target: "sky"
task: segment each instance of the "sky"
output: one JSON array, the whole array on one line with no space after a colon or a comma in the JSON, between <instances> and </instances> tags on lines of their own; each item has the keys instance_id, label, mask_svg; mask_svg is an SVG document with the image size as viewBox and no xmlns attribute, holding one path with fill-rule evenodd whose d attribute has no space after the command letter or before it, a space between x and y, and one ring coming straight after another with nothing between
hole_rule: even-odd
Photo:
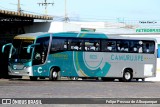
<instances>
[{"instance_id":1,"label":"sky","mask_svg":"<svg viewBox=\"0 0 160 107\"><path fill-rule=\"evenodd\" d=\"M160 0L66 0L67 4L67 14L69 18L79 21L105 21L124 20L160 20ZM36 3L40 3L45 1L43 0L20 0L21 4L21 8L23 12L27 12L35 14L41 14L39 15L45 14L45 8L44 6L40 6ZM64 16L65 4L65 0L47 0L47 2L52 3L54 2L54 5L48 5L47 10L47 14L50 15L55 16L56 21L57 20L61 20ZM17 11L17 6L18 0L0 0L0 9L15 11Z\"/></svg>"}]
</instances>

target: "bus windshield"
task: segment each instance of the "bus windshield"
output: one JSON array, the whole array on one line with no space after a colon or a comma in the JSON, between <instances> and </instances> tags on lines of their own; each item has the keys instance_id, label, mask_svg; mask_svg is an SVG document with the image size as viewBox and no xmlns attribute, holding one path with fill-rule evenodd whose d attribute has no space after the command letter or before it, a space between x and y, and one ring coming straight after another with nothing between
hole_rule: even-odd
<instances>
[{"instance_id":1,"label":"bus windshield","mask_svg":"<svg viewBox=\"0 0 160 107\"><path fill-rule=\"evenodd\" d=\"M33 44L34 40L30 40L18 39L14 39L13 42L13 47L11 51L11 60L14 60L16 62L26 62L30 60L31 58L32 50L32 48L30 53L27 53L27 46Z\"/></svg>"}]
</instances>

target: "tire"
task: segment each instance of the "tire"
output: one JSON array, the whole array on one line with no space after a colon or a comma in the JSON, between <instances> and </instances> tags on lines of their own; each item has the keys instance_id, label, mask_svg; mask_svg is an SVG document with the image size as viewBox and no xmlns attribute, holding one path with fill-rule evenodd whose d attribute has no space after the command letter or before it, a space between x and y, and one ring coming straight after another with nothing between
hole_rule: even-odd
<instances>
[{"instance_id":1,"label":"tire","mask_svg":"<svg viewBox=\"0 0 160 107\"><path fill-rule=\"evenodd\" d=\"M59 74L59 72L54 68L53 67L50 71L50 73L49 80L54 81L58 80Z\"/></svg>"},{"instance_id":2,"label":"tire","mask_svg":"<svg viewBox=\"0 0 160 107\"><path fill-rule=\"evenodd\" d=\"M37 81L37 77L30 76L30 80L33 81Z\"/></svg>"},{"instance_id":3,"label":"tire","mask_svg":"<svg viewBox=\"0 0 160 107\"><path fill-rule=\"evenodd\" d=\"M132 79L133 75L131 71L132 70L126 69L124 72L122 81L125 82L130 82Z\"/></svg>"}]
</instances>

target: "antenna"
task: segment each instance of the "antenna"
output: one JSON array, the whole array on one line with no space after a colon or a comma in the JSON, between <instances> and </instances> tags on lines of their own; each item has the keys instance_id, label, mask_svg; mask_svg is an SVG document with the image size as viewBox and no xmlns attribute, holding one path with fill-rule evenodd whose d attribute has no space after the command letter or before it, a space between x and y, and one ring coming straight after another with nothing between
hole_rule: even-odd
<instances>
[{"instance_id":1,"label":"antenna","mask_svg":"<svg viewBox=\"0 0 160 107\"><path fill-rule=\"evenodd\" d=\"M53 7L54 2L50 3L47 2L47 0L44 0L44 2L38 3L36 4L39 4L40 7L40 5L45 6L45 13L47 16L47 7L48 5L52 5Z\"/></svg>"}]
</instances>

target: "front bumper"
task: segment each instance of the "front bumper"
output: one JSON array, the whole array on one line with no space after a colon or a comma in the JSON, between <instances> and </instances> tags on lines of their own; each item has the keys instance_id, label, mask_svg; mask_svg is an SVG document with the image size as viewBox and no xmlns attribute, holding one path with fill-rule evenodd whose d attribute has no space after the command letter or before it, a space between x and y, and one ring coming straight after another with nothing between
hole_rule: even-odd
<instances>
[{"instance_id":1,"label":"front bumper","mask_svg":"<svg viewBox=\"0 0 160 107\"><path fill-rule=\"evenodd\" d=\"M32 67L25 67L22 69L14 69L10 66L8 66L8 70L9 70L8 74L10 75L17 76L33 76L33 72Z\"/></svg>"}]
</instances>

